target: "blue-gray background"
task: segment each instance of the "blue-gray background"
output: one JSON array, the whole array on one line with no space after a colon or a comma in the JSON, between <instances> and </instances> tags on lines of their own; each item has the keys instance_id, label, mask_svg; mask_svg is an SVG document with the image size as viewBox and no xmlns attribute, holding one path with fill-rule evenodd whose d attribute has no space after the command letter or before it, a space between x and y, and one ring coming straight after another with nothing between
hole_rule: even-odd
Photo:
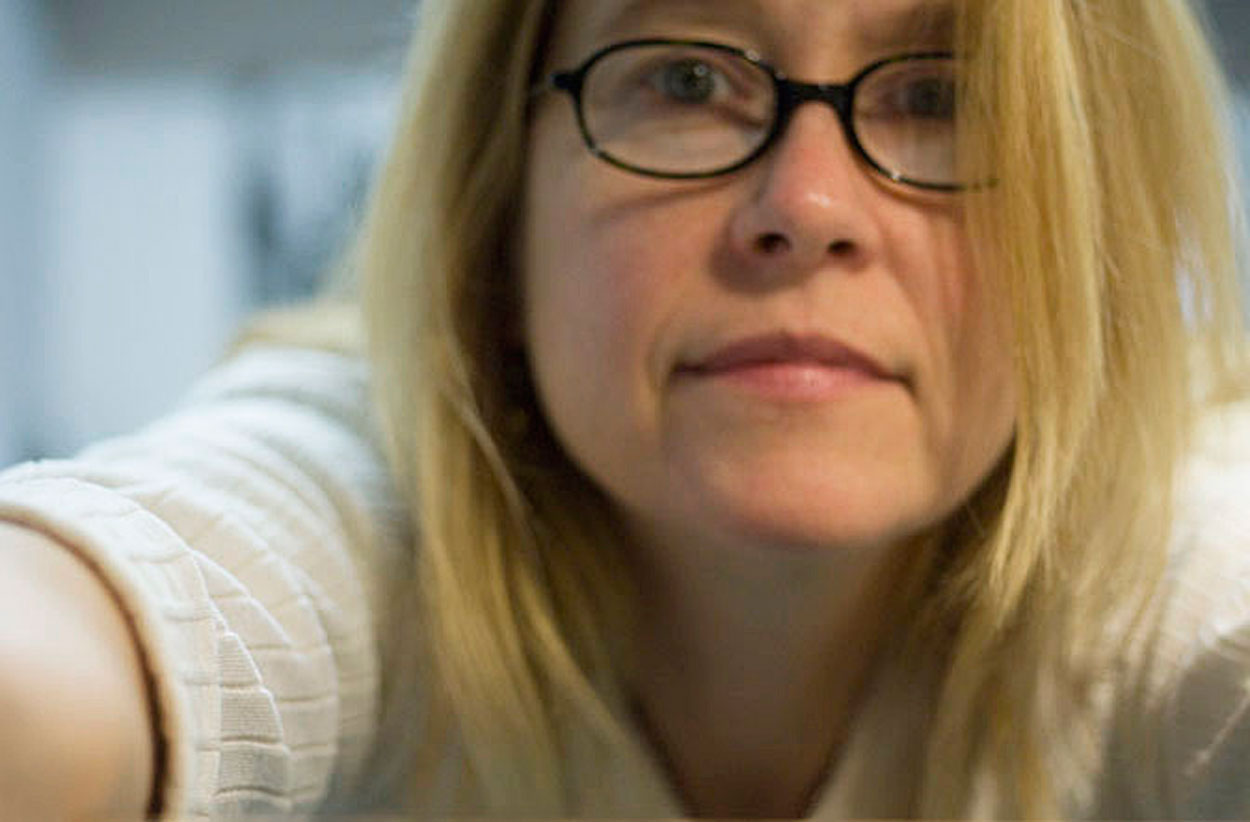
<instances>
[{"instance_id":1,"label":"blue-gray background","mask_svg":"<svg viewBox=\"0 0 1250 822\"><path fill-rule=\"evenodd\" d=\"M415 6L408 0L0 0L0 466L26 457L67 455L91 440L132 429L170 407L199 372L210 366L240 320L259 307L294 300L306 294L344 241L393 118L397 77ZM1237 118L1250 126L1250 0L1210 0L1208 5L1239 92ZM1250 168L1250 139L1242 138L1242 164Z\"/></svg>"}]
</instances>

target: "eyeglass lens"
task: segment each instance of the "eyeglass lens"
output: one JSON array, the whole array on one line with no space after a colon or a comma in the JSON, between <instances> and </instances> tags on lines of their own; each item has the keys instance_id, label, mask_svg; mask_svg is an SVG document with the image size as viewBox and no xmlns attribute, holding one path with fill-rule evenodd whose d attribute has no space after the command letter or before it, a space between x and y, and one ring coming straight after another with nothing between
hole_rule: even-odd
<instances>
[{"instance_id":1,"label":"eyeglass lens","mask_svg":"<svg viewBox=\"0 0 1250 822\"><path fill-rule=\"evenodd\" d=\"M637 44L606 52L589 67L582 89L582 124L596 149L611 160L644 173L672 176L703 176L727 170L747 160L771 138L778 111L776 82L769 70L734 51L701 45ZM921 184L948 185L956 183L954 65L949 58L916 58L882 64L861 79L856 88L852 121L862 148L872 162L888 174Z\"/></svg>"}]
</instances>

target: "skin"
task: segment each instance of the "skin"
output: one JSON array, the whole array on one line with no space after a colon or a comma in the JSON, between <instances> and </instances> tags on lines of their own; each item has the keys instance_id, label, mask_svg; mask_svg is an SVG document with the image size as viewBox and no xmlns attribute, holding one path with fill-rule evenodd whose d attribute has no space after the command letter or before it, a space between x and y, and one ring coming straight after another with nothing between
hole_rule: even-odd
<instances>
[{"instance_id":1,"label":"skin","mask_svg":"<svg viewBox=\"0 0 1250 822\"><path fill-rule=\"evenodd\" d=\"M59 542L38 532L0 522L0 705L7 720L0 752L0 822L35 820L139 820L145 816L152 789L154 754L149 702L136 643L116 600L92 570Z\"/></svg>"},{"instance_id":2,"label":"skin","mask_svg":"<svg viewBox=\"0 0 1250 822\"><path fill-rule=\"evenodd\" d=\"M523 232L525 338L539 396L553 429L572 459L612 500L628 533L645 600L633 683L641 721L692 814L788 817L802 813L837 758L878 649L890 628L889 592L918 543L936 532L1005 455L1014 426L1009 327L992 311L963 230L959 196L905 191L874 174L851 152L832 109L805 105L773 150L746 170L710 181L662 181L629 174L598 161L583 148L569 101L549 94L533 117ZM756 49L791 77L842 82L876 58L934 45L899 38L896 22L916 0L807 0L626 3L622 0L575 0L564 5L547 63L566 68L607 43L640 36L701 37ZM831 390L807 390L829 375L782 368L754 380L692 374L690 368L735 341L763 333L829 336L873 358L889 378L848 380Z\"/></svg>"}]
</instances>

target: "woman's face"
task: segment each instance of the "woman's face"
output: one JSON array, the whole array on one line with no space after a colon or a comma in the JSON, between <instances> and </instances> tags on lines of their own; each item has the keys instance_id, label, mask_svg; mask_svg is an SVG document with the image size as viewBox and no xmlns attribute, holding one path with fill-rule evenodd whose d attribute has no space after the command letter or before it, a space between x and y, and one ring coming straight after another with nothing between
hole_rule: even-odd
<instances>
[{"instance_id":1,"label":"woman's face","mask_svg":"<svg viewBox=\"0 0 1250 822\"><path fill-rule=\"evenodd\" d=\"M771 151L743 170L711 180L675 181L643 177L608 165L585 150L569 99L549 93L535 105L529 150L523 245L525 339L542 408L571 459L603 489L637 531L666 540L704 540L808 549L891 545L930 528L961 505L1002 456L1012 436L1014 415L1008 326L991 311L962 227L960 195L909 191L883 179L854 155L830 106L802 105ZM908 0L572 0L564 5L547 64L568 69L607 44L640 37L698 38L752 49L792 79L843 83L874 59L949 44L915 41L905 22L922 3Z\"/></svg>"}]
</instances>

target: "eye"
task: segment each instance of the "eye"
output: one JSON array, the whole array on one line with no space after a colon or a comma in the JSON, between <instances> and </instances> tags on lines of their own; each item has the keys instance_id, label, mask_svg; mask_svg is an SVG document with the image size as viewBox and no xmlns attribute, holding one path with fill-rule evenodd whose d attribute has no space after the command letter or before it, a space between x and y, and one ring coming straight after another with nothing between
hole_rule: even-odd
<instances>
[{"instance_id":1,"label":"eye","mask_svg":"<svg viewBox=\"0 0 1250 822\"><path fill-rule=\"evenodd\" d=\"M673 100L681 103L696 104L706 103L712 100L717 91L725 82L725 77L705 60L693 57L674 59L661 67L655 80L660 91Z\"/></svg>"},{"instance_id":2,"label":"eye","mask_svg":"<svg viewBox=\"0 0 1250 822\"><path fill-rule=\"evenodd\" d=\"M760 122L769 118L774 103L773 82L768 70L734 52L698 44L636 43L608 52L592 66L583 91L585 105L597 116L602 112L613 111L619 113L618 127L662 123L667 129L673 121L655 118L702 118L682 121L683 125L724 123L756 128Z\"/></svg>"},{"instance_id":3,"label":"eye","mask_svg":"<svg viewBox=\"0 0 1250 822\"><path fill-rule=\"evenodd\" d=\"M898 88L898 99L894 102L898 111L909 116L927 119L954 119L957 109L957 97L954 83L947 77L932 76L915 78Z\"/></svg>"},{"instance_id":4,"label":"eye","mask_svg":"<svg viewBox=\"0 0 1250 822\"><path fill-rule=\"evenodd\" d=\"M867 77L857 96L857 114L865 117L945 124L953 123L957 117L959 102L958 86L953 62L945 59L916 59L883 65Z\"/></svg>"}]
</instances>

